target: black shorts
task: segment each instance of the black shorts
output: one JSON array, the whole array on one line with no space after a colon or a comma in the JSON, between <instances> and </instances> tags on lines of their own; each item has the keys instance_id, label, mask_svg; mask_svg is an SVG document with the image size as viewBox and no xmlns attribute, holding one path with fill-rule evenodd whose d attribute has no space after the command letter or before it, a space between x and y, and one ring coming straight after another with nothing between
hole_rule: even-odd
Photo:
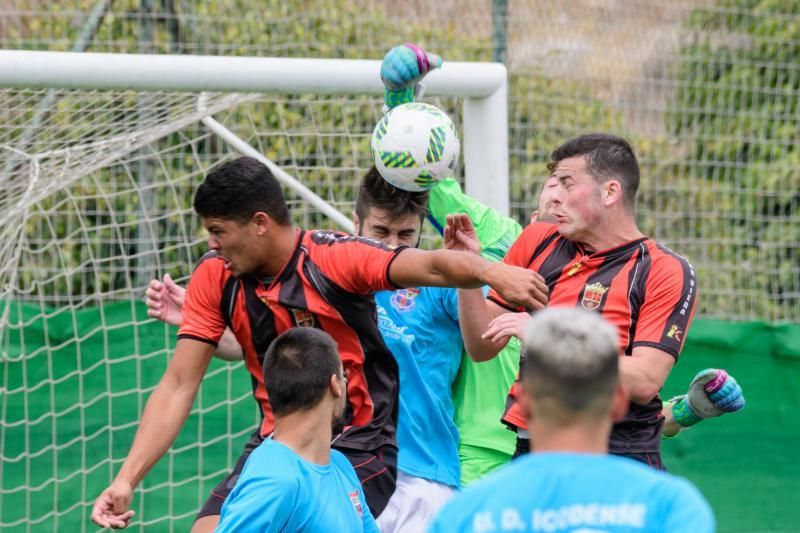
<instances>
[{"instance_id":1,"label":"black shorts","mask_svg":"<svg viewBox=\"0 0 800 533\"><path fill-rule=\"evenodd\" d=\"M651 452L629 453L621 453L609 452L613 455L630 458L645 464L659 471L666 471L666 469L662 462L660 452Z\"/></svg>"},{"instance_id":2,"label":"black shorts","mask_svg":"<svg viewBox=\"0 0 800 533\"><path fill-rule=\"evenodd\" d=\"M386 506L395 489L397 474L397 450L395 446L387 445L374 451L368 451L340 448L335 448L346 456L353 466L362 485L368 506L376 519ZM219 516L225 499L230 494L250 454L264 440L256 430L245 445L243 452L235 464L233 470L215 487L197 515L196 520L206 516Z\"/></svg>"},{"instance_id":3,"label":"black shorts","mask_svg":"<svg viewBox=\"0 0 800 533\"><path fill-rule=\"evenodd\" d=\"M368 451L340 448L335 448L345 455L353 466L362 485L366 500L374 518L378 518L388 503L395 490L397 475L397 448L391 445L386 445L374 451Z\"/></svg>"},{"instance_id":4,"label":"black shorts","mask_svg":"<svg viewBox=\"0 0 800 533\"><path fill-rule=\"evenodd\" d=\"M615 455L623 457L627 457L645 464L657 470L666 471L659 452L622 453L608 452L612 455ZM518 437L517 436L516 447L513 457L514 458L527 454L530 450L530 439Z\"/></svg>"}]
</instances>

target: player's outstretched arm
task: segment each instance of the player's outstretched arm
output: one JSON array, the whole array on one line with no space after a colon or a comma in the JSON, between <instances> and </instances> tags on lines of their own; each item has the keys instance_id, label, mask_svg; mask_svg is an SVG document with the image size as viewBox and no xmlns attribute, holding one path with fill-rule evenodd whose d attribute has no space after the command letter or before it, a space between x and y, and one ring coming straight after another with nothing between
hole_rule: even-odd
<instances>
[{"instance_id":1,"label":"player's outstretched arm","mask_svg":"<svg viewBox=\"0 0 800 533\"><path fill-rule=\"evenodd\" d=\"M682 430L698 423L705 419L716 417L741 410L745 407L745 400L742 389L734 377L728 374L725 370L709 368L698 373L693 379L686 394L673 398L665 403L663 413L665 417L664 436L670 437L675 435Z\"/></svg>"},{"instance_id":2,"label":"player's outstretched arm","mask_svg":"<svg viewBox=\"0 0 800 533\"><path fill-rule=\"evenodd\" d=\"M547 301L547 289L541 276L530 270L501 263L492 263L478 256L469 253L449 250L424 251L416 249L406 249L399 253L390 266L389 277L398 286L439 286L471 289L489 285L508 301L532 309L542 309Z\"/></svg>"},{"instance_id":3,"label":"player's outstretched arm","mask_svg":"<svg viewBox=\"0 0 800 533\"><path fill-rule=\"evenodd\" d=\"M165 274L162 282L155 279L151 280L145 294L145 302L148 308L147 315L174 326L180 326L183 319L182 309L185 299L186 289L172 280L169 274ZM243 356L243 351L231 330L227 327L214 353L215 357L228 361L240 361Z\"/></svg>"},{"instance_id":4,"label":"player's outstretched arm","mask_svg":"<svg viewBox=\"0 0 800 533\"><path fill-rule=\"evenodd\" d=\"M114 481L97 499L92 510L91 519L97 524L104 527L126 527L132 515L129 508L135 488L174 442L188 415L198 388L209 363L213 346L204 342L188 339L180 339L173 357L164 375L148 400L138 429L129 453Z\"/></svg>"},{"instance_id":5,"label":"player's outstretched arm","mask_svg":"<svg viewBox=\"0 0 800 533\"><path fill-rule=\"evenodd\" d=\"M441 67L443 62L441 57L427 52L417 45L409 43L393 47L385 56L381 64L380 75L385 88L385 104L387 109L391 109L397 106L414 101L417 84L433 69Z\"/></svg>"}]
</instances>

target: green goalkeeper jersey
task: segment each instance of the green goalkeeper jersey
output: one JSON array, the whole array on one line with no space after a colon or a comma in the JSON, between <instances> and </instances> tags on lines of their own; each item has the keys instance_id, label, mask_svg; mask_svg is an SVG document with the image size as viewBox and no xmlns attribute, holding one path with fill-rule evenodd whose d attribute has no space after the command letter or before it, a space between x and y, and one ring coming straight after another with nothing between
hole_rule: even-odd
<instances>
[{"instance_id":1,"label":"green goalkeeper jersey","mask_svg":"<svg viewBox=\"0 0 800 533\"><path fill-rule=\"evenodd\" d=\"M513 337L505 348L492 360L480 363L473 362L466 353L462 354L462 360L458 376L454 385L455 423L458 429L461 444L491 449L511 454L515 447L515 434L507 429L500 421L503 413L507 394L518 373L520 346L519 340ZM431 217L439 230L443 229L447 214L464 213L470 217L482 245L482 255L490 260L497 261L501 260L522 230L521 226L515 221L482 204L462 191L458 182L448 178L430 190L429 208Z\"/></svg>"}]
</instances>

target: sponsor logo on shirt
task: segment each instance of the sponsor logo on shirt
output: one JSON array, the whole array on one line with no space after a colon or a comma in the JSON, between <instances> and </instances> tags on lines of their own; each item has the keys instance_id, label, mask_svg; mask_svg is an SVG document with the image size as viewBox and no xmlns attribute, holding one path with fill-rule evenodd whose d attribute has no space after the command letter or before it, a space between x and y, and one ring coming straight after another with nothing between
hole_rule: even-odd
<instances>
[{"instance_id":1,"label":"sponsor logo on shirt","mask_svg":"<svg viewBox=\"0 0 800 533\"><path fill-rule=\"evenodd\" d=\"M383 337L401 341L407 345L411 345L415 339L415 335L407 333L409 326L398 326L388 315L385 309L378 305L378 318L379 328Z\"/></svg>"},{"instance_id":2,"label":"sponsor logo on shirt","mask_svg":"<svg viewBox=\"0 0 800 533\"><path fill-rule=\"evenodd\" d=\"M395 291L390 300L391 305L399 312L410 312L415 306L415 299L420 294L420 290L415 288L410 288L406 289L402 289Z\"/></svg>"},{"instance_id":3,"label":"sponsor logo on shirt","mask_svg":"<svg viewBox=\"0 0 800 533\"><path fill-rule=\"evenodd\" d=\"M670 328L667 334L667 337L672 338L673 338L679 342L681 341L683 332L682 331L678 326L673 324Z\"/></svg>"},{"instance_id":4,"label":"sponsor logo on shirt","mask_svg":"<svg viewBox=\"0 0 800 533\"><path fill-rule=\"evenodd\" d=\"M581 304L584 309L590 310L594 310L600 307L604 295L608 290L608 288L598 282L585 287Z\"/></svg>"},{"instance_id":5,"label":"sponsor logo on shirt","mask_svg":"<svg viewBox=\"0 0 800 533\"><path fill-rule=\"evenodd\" d=\"M359 518L363 518L363 509L360 501L358 488L348 493L349 498L355 509L357 514L358 514Z\"/></svg>"}]
</instances>

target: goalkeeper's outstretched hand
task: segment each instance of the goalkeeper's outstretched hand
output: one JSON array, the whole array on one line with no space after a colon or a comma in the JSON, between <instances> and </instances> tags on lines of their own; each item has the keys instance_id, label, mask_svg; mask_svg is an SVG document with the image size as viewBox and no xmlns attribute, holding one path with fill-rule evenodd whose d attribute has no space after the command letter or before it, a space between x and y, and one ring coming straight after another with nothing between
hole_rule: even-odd
<instances>
[{"instance_id":1,"label":"goalkeeper's outstretched hand","mask_svg":"<svg viewBox=\"0 0 800 533\"><path fill-rule=\"evenodd\" d=\"M721 416L726 413L739 411L745 407L745 400L742 389L733 376L729 375L724 369L704 369L696 375L692 381L687 394L672 399L672 412L676 422L683 427L691 426L704 419Z\"/></svg>"},{"instance_id":2,"label":"goalkeeper's outstretched hand","mask_svg":"<svg viewBox=\"0 0 800 533\"><path fill-rule=\"evenodd\" d=\"M431 70L441 67L443 62L441 57L427 52L417 45L407 43L393 48L387 53L382 62L380 72L381 79L385 87L385 104L390 109L401 104L413 102L415 94L415 87Z\"/></svg>"}]
</instances>

